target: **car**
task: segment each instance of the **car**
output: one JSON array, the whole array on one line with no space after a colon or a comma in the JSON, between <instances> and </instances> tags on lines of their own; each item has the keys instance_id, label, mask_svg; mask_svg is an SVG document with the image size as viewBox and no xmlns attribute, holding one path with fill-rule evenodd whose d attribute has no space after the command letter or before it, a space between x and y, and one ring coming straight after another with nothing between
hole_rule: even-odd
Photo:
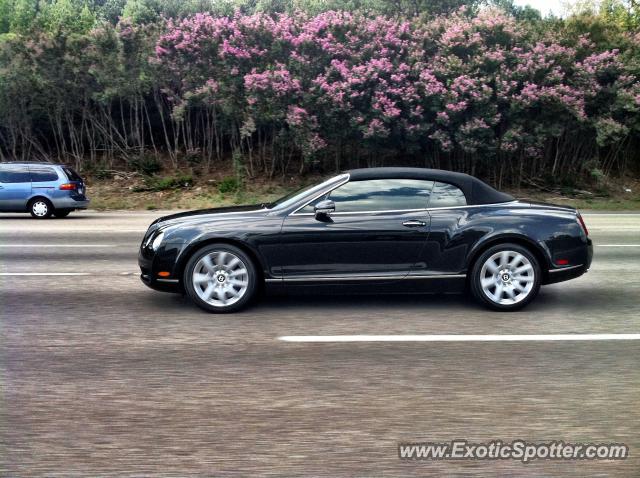
<instances>
[{"instance_id":1,"label":"car","mask_svg":"<svg viewBox=\"0 0 640 478\"><path fill-rule=\"evenodd\" d=\"M533 300L540 286L576 278L588 271L592 260L593 247L582 217L574 208L518 200L469 175L441 170L414 168L371 168L351 170L267 204L201 210L162 217L153 222L144 236L138 253L142 281L155 290L186 293L201 309L216 313L237 311L248 305L261 289L276 293L377 293L470 292L481 303L494 310L511 311L522 308Z\"/></svg>"},{"instance_id":2,"label":"car","mask_svg":"<svg viewBox=\"0 0 640 478\"><path fill-rule=\"evenodd\" d=\"M71 211L88 208L89 200L85 195L85 185L83 179L70 167L60 164L55 164L44 162L6 162L0 164L0 212L30 212L33 218L44 219L53 216L60 218L68 216Z\"/></svg>"}]
</instances>

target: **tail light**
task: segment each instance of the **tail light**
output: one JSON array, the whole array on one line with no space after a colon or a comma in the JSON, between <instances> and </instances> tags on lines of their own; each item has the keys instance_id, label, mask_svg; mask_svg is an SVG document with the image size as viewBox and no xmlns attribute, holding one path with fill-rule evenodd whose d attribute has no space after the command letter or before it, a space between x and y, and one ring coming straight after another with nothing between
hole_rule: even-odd
<instances>
[{"instance_id":1,"label":"tail light","mask_svg":"<svg viewBox=\"0 0 640 478\"><path fill-rule=\"evenodd\" d=\"M66 184L61 184L59 187L60 190L75 190L77 189L77 185L74 183L64 183Z\"/></svg>"},{"instance_id":2,"label":"tail light","mask_svg":"<svg viewBox=\"0 0 640 478\"><path fill-rule=\"evenodd\" d=\"M585 233L586 236L588 236L588 230L586 225L580 213L577 213L577 217L580 224Z\"/></svg>"}]
</instances>

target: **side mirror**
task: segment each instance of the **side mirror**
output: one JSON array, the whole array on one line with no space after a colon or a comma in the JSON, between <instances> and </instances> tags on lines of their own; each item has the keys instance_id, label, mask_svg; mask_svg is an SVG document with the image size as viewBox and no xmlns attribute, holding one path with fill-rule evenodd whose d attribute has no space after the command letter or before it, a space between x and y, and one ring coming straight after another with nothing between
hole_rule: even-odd
<instances>
[{"instance_id":1,"label":"side mirror","mask_svg":"<svg viewBox=\"0 0 640 478\"><path fill-rule=\"evenodd\" d=\"M326 219L332 213L335 211L335 203L330 200L323 200L317 204L314 208L315 215L316 219Z\"/></svg>"}]
</instances>

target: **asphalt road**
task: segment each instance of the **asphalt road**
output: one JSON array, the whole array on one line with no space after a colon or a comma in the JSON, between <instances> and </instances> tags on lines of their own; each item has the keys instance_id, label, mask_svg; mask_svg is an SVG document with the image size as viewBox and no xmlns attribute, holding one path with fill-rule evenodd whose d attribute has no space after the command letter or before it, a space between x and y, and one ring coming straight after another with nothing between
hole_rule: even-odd
<instances>
[{"instance_id":1,"label":"asphalt road","mask_svg":"<svg viewBox=\"0 0 640 478\"><path fill-rule=\"evenodd\" d=\"M207 315L181 296L151 291L138 280L136 251L145 228L159 213L107 213L83 212L62 220L35 221L25 216L0 216L0 469L2 476L363 476L640 476L640 341L427 342L293 343L277 340L280 336L382 334L440 335L640 333L640 214L584 215L596 247L592 271L575 281L544 287L538 299L521 313L493 314L461 296L330 297L267 298L243 313L223 316ZM630 446L631 457L624 461L539 461L525 465L515 461L399 461L397 442L444 441L460 438L478 442L500 439L506 441L622 442Z\"/></svg>"}]
</instances>

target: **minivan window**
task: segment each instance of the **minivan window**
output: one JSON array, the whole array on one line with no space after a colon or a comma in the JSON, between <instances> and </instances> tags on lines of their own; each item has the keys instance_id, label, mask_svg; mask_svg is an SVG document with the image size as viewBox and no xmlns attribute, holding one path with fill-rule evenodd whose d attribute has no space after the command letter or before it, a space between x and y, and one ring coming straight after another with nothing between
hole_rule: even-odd
<instances>
[{"instance_id":1,"label":"minivan window","mask_svg":"<svg viewBox=\"0 0 640 478\"><path fill-rule=\"evenodd\" d=\"M34 182L43 182L58 181L58 175L54 168L50 167L36 166L36 167L32 166L30 167L31 181Z\"/></svg>"},{"instance_id":2,"label":"minivan window","mask_svg":"<svg viewBox=\"0 0 640 478\"><path fill-rule=\"evenodd\" d=\"M28 183L31 181L29 173L25 166L20 166L0 165L0 182L5 183Z\"/></svg>"},{"instance_id":3,"label":"minivan window","mask_svg":"<svg viewBox=\"0 0 640 478\"><path fill-rule=\"evenodd\" d=\"M434 184L434 181L407 179L381 179L375 180L351 181L331 191L328 196L321 197L305 208L303 212L313 212L313 207L319 200L330 199L335 203L335 212L358 212L394 210L403 210L426 209L429 202L429 198Z\"/></svg>"},{"instance_id":4,"label":"minivan window","mask_svg":"<svg viewBox=\"0 0 640 478\"><path fill-rule=\"evenodd\" d=\"M467 205L466 199L464 193L457 187L447 183L436 182L434 188L429 204L429 208L444 207L454 207Z\"/></svg>"},{"instance_id":5,"label":"minivan window","mask_svg":"<svg viewBox=\"0 0 640 478\"><path fill-rule=\"evenodd\" d=\"M62 168L67 177L70 181L82 181L82 179L79 174L72 169L68 167L64 167Z\"/></svg>"}]
</instances>

